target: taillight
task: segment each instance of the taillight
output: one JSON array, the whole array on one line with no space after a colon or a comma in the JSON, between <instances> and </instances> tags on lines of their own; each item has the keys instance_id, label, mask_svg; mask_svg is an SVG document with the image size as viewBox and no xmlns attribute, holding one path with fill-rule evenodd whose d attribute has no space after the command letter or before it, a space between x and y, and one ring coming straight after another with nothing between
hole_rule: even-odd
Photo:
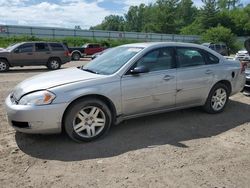
<instances>
[{"instance_id":1,"label":"taillight","mask_svg":"<svg viewBox=\"0 0 250 188\"><path fill-rule=\"evenodd\" d=\"M66 56L70 56L70 55L69 51L65 51L64 54Z\"/></svg>"},{"instance_id":2,"label":"taillight","mask_svg":"<svg viewBox=\"0 0 250 188\"><path fill-rule=\"evenodd\" d=\"M243 61L241 63L241 73L245 72L245 71L247 67L247 63L249 62Z\"/></svg>"}]
</instances>

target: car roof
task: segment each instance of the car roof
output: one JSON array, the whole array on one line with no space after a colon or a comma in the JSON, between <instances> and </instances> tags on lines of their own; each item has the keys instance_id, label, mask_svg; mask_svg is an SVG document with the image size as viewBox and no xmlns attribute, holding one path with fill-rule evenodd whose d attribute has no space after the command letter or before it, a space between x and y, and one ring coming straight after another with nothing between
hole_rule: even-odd
<instances>
[{"instance_id":1,"label":"car roof","mask_svg":"<svg viewBox=\"0 0 250 188\"><path fill-rule=\"evenodd\" d=\"M204 43L201 45L227 45L225 43L221 42L216 43L210 42L212 43Z\"/></svg>"},{"instance_id":2,"label":"car roof","mask_svg":"<svg viewBox=\"0 0 250 188\"><path fill-rule=\"evenodd\" d=\"M174 42L147 42L143 43L137 43L122 45L125 47L141 47L143 48L152 47L171 46L176 46L183 47L181 46L190 47L194 47L203 48L203 46L198 44L190 43Z\"/></svg>"},{"instance_id":3,"label":"car roof","mask_svg":"<svg viewBox=\"0 0 250 188\"><path fill-rule=\"evenodd\" d=\"M86 43L83 45L101 45L98 43Z\"/></svg>"},{"instance_id":4,"label":"car roof","mask_svg":"<svg viewBox=\"0 0 250 188\"><path fill-rule=\"evenodd\" d=\"M20 44L31 43L57 43L64 44L61 42L56 42L42 41L27 41L25 42L20 42Z\"/></svg>"},{"instance_id":5,"label":"car roof","mask_svg":"<svg viewBox=\"0 0 250 188\"><path fill-rule=\"evenodd\" d=\"M218 57L221 59L225 58L224 57L218 53L205 46L197 44L191 43L173 42L146 42L144 43L136 43L123 45L123 47L146 48L151 49L163 47L186 47L197 48L205 50Z\"/></svg>"}]
</instances>

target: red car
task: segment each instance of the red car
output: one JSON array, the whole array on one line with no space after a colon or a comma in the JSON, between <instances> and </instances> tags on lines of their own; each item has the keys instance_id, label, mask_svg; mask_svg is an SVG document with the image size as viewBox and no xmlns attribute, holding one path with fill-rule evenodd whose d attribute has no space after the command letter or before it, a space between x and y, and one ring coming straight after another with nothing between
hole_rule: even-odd
<instances>
[{"instance_id":1,"label":"red car","mask_svg":"<svg viewBox=\"0 0 250 188\"><path fill-rule=\"evenodd\" d=\"M99 44L86 44L83 46L84 50L83 54L86 56L88 55L92 55L96 53L100 52L106 49L106 48L103 47Z\"/></svg>"},{"instance_id":2,"label":"red car","mask_svg":"<svg viewBox=\"0 0 250 188\"><path fill-rule=\"evenodd\" d=\"M101 52L107 48L101 46L100 44L90 43L88 44L86 44L81 47L68 47L69 51L71 54L72 61L73 60L79 60L81 57L90 56L96 53Z\"/></svg>"}]
</instances>

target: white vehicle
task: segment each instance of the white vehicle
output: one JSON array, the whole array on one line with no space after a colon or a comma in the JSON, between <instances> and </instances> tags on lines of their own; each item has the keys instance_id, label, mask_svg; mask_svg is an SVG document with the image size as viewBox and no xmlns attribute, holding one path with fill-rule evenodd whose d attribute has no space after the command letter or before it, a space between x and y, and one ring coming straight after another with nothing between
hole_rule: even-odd
<instances>
[{"instance_id":1,"label":"white vehicle","mask_svg":"<svg viewBox=\"0 0 250 188\"><path fill-rule=\"evenodd\" d=\"M250 60L250 56L247 50L245 49L238 51L238 53L236 53L235 59L242 61L243 60Z\"/></svg>"}]
</instances>

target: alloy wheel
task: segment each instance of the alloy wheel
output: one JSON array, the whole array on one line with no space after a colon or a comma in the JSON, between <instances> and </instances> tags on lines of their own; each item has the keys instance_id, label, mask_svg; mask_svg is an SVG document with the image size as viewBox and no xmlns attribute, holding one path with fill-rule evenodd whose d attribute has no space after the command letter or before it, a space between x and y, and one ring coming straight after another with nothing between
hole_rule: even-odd
<instances>
[{"instance_id":1,"label":"alloy wheel","mask_svg":"<svg viewBox=\"0 0 250 188\"><path fill-rule=\"evenodd\" d=\"M212 95L211 105L214 110L217 111L221 110L225 105L227 100L227 93L225 89L223 88L218 88L214 93L213 97Z\"/></svg>"},{"instance_id":2,"label":"alloy wheel","mask_svg":"<svg viewBox=\"0 0 250 188\"><path fill-rule=\"evenodd\" d=\"M58 69L59 67L59 62L56 60L52 60L51 63L51 68L54 69Z\"/></svg>"},{"instance_id":3,"label":"alloy wheel","mask_svg":"<svg viewBox=\"0 0 250 188\"><path fill-rule=\"evenodd\" d=\"M77 61L78 60L80 59L80 55L77 53L76 52L73 56L73 60Z\"/></svg>"},{"instance_id":4,"label":"alloy wheel","mask_svg":"<svg viewBox=\"0 0 250 188\"><path fill-rule=\"evenodd\" d=\"M0 62L0 71L5 71L7 68L7 66L5 62Z\"/></svg>"},{"instance_id":5,"label":"alloy wheel","mask_svg":"<svg viewBox=\"0 0 250 188\"><path fill-rule=\"evenodd\" d=\"M96 136L101 133L101 132L104 128L105 127L106 119L104 112L100 108L93 106L87 106L79 111L75 117L73 121L73 128L76 134L77 134L81 137L86 138L91 138Z\"/></svg>"}]
</instances>

